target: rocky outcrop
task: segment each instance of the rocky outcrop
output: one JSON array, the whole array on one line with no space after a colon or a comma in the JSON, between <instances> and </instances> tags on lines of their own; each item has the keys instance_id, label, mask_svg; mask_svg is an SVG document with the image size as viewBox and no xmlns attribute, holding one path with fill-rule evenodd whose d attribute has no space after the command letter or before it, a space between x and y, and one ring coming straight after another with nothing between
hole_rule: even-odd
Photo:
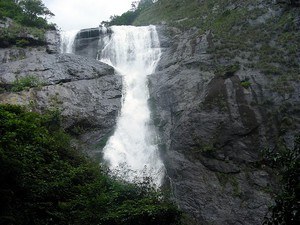
<instances>
[{"instance_id":1,"label":"rocky outcrop","mask_svg":"<svg viewBox=\"0 0 300 225\"><path fill-rule=\"evenodd\" d=\"M45 36L46 45L46 49L47 53L52 54L56 53L60 53L60 38L58 32L55 30L48 30L50 31L46 31Z\"/></svg>"},{"instance_id":2,"label":"rocky outcrop","mask_svg":"<svg viewBox=\"0 0 300 225\"><path fill-rule=\"evenodd\" d=\"M283 94L273 90L272 85L277 82L257 69L249 68L247 63L240 58L239 62L220 57L216 60L215 52L211 51L217 42L210 30L200 36L198 28L183 31L176 28L160 27L159 32L163 53L156 74L149 76L150 102L153 112L153 118L161 137L160 147L175 200L184 211L194 218L197 224L227 224L260 225L274 201L270 190L274 189L276 185L272 170L265 163L262 156L265 148L271 148L275 146L280 136L288 143L292 144L295 135L300 127L298 122L300 118L297 112L297 105L300 100L300 90L297 81L289 83L294 91ZM288 117L290 121L295 121L292 125L285 124L284 117Z\"/></svg>"},{"instance_id":3,"label":"rocky outcrop","mask_svg":"<svg viewBox=\"0 0 300 225\"><path fill-rule=\"evenodd\" d=\"M106 141L108 136L113 130L121 103L121 78L114 74L113 68L96 60L86 58L70 54L50 54L46 53L45 49L7 48L9 49L0 49L0 86L2 89L2 94L0 94L0 102L3 103L26 105L29 109L37 111L54 110L58 110L62 113L64 127L74 138L74 144L78 147L86 151L94 157L99 156L101 149ZM11 92L16 84L16 80L30 82L30 79L34 79L36 87L24 87L23 91L15 92ZM55 53L55 41L51 52Z\"/></svg>"},{"instance_id":4,"label":"rocky outcrop","mask_svg":"<svg viewBox=\"0 0 300 225\"><path fill-rule=\"evenodd\" d=\"M79 31L75 38L74 43L74 52L75 54L85 56L90 58L95 59L97 58L98 50L98 44L100 36L100 32L99 28L93 28L89 29L83 29Z\"/></svg>"},{"instance_id":5,"label":"rocky outcrop","mask_svg":"<svg viewBox=\"0 0 300 225\"><path fill-rule=\"evenodd\" d=\"M97 28L93 28L83 29L78 32L75 38L74 43L74 54L84 56L93 59L97 59L98 55L104 47L104 41L105 37L111 35L111 29L109 28L104 27L101 27Z\"/></svg>"},{"instance_id":6,"label":"rocky outcrop","mask_svg":"<svg viewBox=\"0 0 300 225\"><path fill-rule=\"evenodd\" d=\"M7 48L15 45L19 47L32 46L30 47L44 46L46 45L44 33L44 30L39 29L31 27L22 26L19 24L14 22L12 19L8 18L1 18L0 21L0 48Z\"/></svg>"}]
</instances>

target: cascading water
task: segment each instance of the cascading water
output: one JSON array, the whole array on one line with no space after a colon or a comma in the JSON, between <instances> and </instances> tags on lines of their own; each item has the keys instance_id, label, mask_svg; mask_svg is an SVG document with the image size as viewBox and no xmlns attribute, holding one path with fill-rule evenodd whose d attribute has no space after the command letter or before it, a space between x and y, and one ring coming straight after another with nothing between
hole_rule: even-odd
<instances>
[{"instance_id":1,"label":"cascading water","mask_svg":"<svg viewBox=\"0 0 300 225\"><path fill-rule=\"evenodd\" d=\"M107 144L104 149L104 159L108 161L112 173L130 182L141 181L146 177L152 179L152 184L160 186L162 182L164 174L164 167L158 152L156 136L153 127L151 127L150 112L147 102L149 96L147 84L147 75L153 73L160 58L161 51L158 37L155 26L140 27L126 26L111 26L112 34L104 37L104 47L100 55L100 60L114 67L123 77L123 104L114 135L109 139Z\"/></svg>"},{"instance_id":2,"label":"cascading water","mask_svg":"<svg viewBox=\"0 0 300 225\"><path fill-rule=\"evenodd\" d=\"M60 52L63 53L73 53L73 46L76 35L78 32L78 30L72 30L70 31L64 31L60 33L60 39L61 37L60 44L61 42L60 48Z\"/></svg>"}]
</instances>

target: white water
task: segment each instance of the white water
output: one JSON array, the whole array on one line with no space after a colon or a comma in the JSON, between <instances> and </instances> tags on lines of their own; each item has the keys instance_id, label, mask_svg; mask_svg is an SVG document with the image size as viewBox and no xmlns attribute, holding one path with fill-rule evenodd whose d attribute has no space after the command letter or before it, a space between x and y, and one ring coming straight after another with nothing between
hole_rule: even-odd
<instances>
[{"instance_id":1,"label":"white water","mask_svg":"<svg viewBox=\"0 0 300 225\"><path fill-rule=\"evenodd\" d=\"M160 186L164 175L164 167L158 152L156 136L154 131L151 127L150 112L147 102L149 96L147 84L147 75L153 73L160 58L161 53L159 40L154 26L143 27L123 26L115 26L111 28L113 33L104 40L105 46L100 55L100 60L114 67L123 77L123 100L121 112L117 122L117 126L115 132L108 142L104 150L104 158L108 163L113 174L131 182L141 182L146 177L151 178L154 185Z\"/></svg>"},{"instance_id":2,"label":"white water","mask_svg":"<svg viewBox=\"0 0 300 225\"><path fill-rule=\"evenodd\" d=\"M73 46L76 35L78 32L78 30L72 30L70 31L62 31L60 34L60 39L61 37L60 44L61 42L60 48L60 52L63 53L73 53Z\"/></svg>"}]
</instances>

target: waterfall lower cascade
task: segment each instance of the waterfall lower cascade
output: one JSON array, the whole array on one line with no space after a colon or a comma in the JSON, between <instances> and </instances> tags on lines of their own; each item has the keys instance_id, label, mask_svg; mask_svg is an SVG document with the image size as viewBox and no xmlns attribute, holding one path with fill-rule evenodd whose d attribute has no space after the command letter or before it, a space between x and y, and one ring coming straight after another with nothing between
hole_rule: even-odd
<instances>
[{"instance_id":1,"label":"waterfall lower cascade","mask_svg":"<svg viewBox=\"0 0 300 225\"><path fill-rule=\"evenodd\" d=\"M108 141L103 151L104 158L109 164L110 169L114 175L131 182L142 182L144 178L150 178L155 186L161 186L164 174L164 167L158 152L157 141L153 126L150 119L150 110L147 102L149 95L147 84L147 75L153 73L160 58L161 53L159 41L155 26L140 27L126 26L113 26L111 29L112 33L104 38L104 47L99 56L100 61L104 62L114 67L123 77L123 99L121 112L117 122L117 127L112 137Z\"/></svg>"}]
</instances>

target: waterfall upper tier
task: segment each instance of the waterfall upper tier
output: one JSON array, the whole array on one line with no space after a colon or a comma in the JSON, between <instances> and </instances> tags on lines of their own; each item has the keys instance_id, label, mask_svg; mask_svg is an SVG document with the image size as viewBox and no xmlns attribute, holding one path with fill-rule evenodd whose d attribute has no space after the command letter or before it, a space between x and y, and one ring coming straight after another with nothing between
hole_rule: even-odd
<instances>
[{"instance_id":1,"label":"waterfall upper tier","mask_svg":"<svg viewBox=\"0 0 300 225\"><path fill-rule=\"evenodd\" d=\"M60 38L61 38L60 42L61 42L60 48L60 52L63 53L73 53L74 51L74 43L76 36L78 32L78 30L73 30L69 31L64 31L60 33Z\"/></svg>"},{"instance_id":2,"label":"waterfall upper tier","mask_svg":"<svg viewBox=\"0 0 300 225\"><path fill-rule=\"evenodd\" d=\"M91 58L95 58L114 67L117 72L123 77L123 102L122 107L114 134L109 139L106 146L103 150L103 154L104 158L108 163L112 173L128 181L142 181L146 178L150 178L153 184L159 186L162 184L164 173L164 167L158 151L158 139L150 117L150 110L148 104L149 93L147 83L147 75L153 73L160 58L161 53L160 44L155 26L136 27L132 26L114 26L107 28L104 27L80 30L75 36L74 41L73 53Z\"/></svg>"}]
</instances>

